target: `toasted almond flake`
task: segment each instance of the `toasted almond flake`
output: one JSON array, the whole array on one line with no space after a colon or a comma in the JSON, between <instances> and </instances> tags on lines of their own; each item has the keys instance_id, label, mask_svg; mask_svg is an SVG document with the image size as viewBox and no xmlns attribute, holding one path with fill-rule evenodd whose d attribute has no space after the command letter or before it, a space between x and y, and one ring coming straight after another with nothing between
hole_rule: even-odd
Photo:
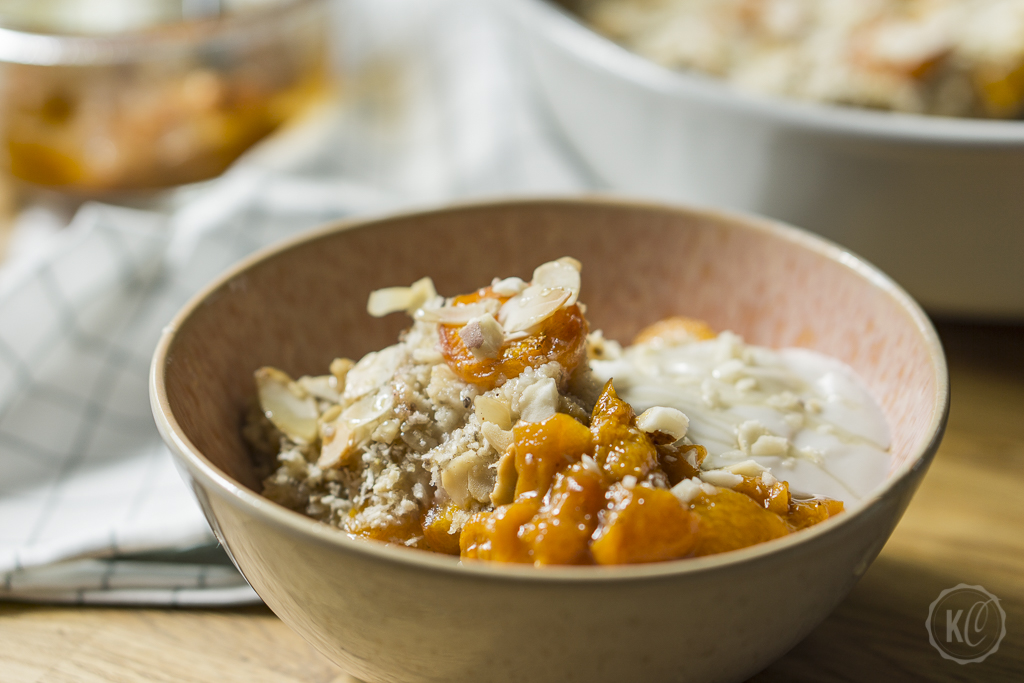
<instances>
[{"instance_id":1,"label":"toasted almond flake","mask_svg":"<svg viewBox=\"0 0 1024 683\"><path fill-rule=\"evenodd\" d=\"M356 451L356 435L357 428L352 428L342 420L338 420L330 426L331 434L328 440L324 440L316 466L322 469L332 469L342 466L347 465ZM326 425L323 432L327 432Z\"/></svg>"},{"instance_id":2,"label":"toasted almond flake","mask_svg":"<svg viewBox=\"0 0 1024 683\"><path fill-rule=\"evenodd\" d=\"M474 407L477 414L481 421L492 423L502 430L508 430L512 429L511 409L508 403L504 402L492 397L481 395L474 398Z\"/></svg>"},{"instance_id":3,"label":"toasted almond flake","mask_svg":"<svg viewBox=\"0 0 1024 683\"><path fill-rule=\"evenodd\" d=\"M656 434L660 433L670 436L670 442L677 441L686 435L690 421L687 416L676 408L657 406L644 411L637 419L636 425L640 430L650 434Z\"/></svg>"},{"instance_id":4,"label":"toasted almond flake","mask_svg":"<svg viewBox=\"0 0 1024 683\"><path fill-rule=\"evenodd\" d=\"M339 418L354 427L365 425L378 420L391 410L393 403L393 394L389 387L384 387L375 394L368 394L344 410Z\"/></svg>"},{"instance_id":5,"label":"toasted almond flake","mask_svg":"<svg viewBox=\"0 0 1024 683\"><path fill-rule=\"evenodd\" d=\"M516 277L510 277L501 280L495 279L491 287L494 292L500 296L509 297L515 296L527 288L528 284L520 278Z\"/></svg>"},{"instance_id":6,"label":"toasted almond flake","mask_svg":"<svg viewBox=\"0 0 1024 683\"><path fill-rule=\"evenodd\" d=\"M346 380L348 372L355 366L355 362L347 358L336 358L330 363L329 370L331 375L335 377L337 382L336 389L339 393L343 393L345 388Z\"/></svg>"},{"instance_id":7,"label":"toasted almond flake","mask_svg":"<svg viewBox=\"0 0 1024 683\"><path fill-rule=\"evenodd\" d=\"M582 268L582 264L579 260L569 256L563 256L556 260L559 263L565 264L570 266L574 268L577 272L581 272Z\"/></svg>"},{"instance_id":8,"label":"toasted almond flake","mask_svg":"<svg viewBox=\"0 0 1024 683\"><path fill-rule=\"evenodd\" d=\"M559 260L546 263L536 268L533 274L532 286L537 286L550 289L560 288L570 292L570 298L563 304L569 306L575 303L578 298L581 285L579 262L574 260L567 260L559 259Z\"/></svg>"},{"instance_id":9,"label":"toasted almond flake","mask_svg":"<svg viewBox=\"0 0 1024 683\"><path fill-rule=\"evenodd\" d=\"M429 276L416 281L411 287L390 287L372 291L369 297L367 307L369 314L375 317L381 317L394 312L403 311L411 313L420 308L426 303L437 296L433 283Z\"/></svg>"},{"instance_id":10,"label":"toasted almond flake","mask_svg":"<svg viewBox=\"0 0 1024 683\"><path fill-rule=\"evenodd\" d=\"M336 420L341 413L341 405L331 405L333 406L323 413L325 414L318 418L321 425L322 437L324 427L329 425Z\"/></svg>"},{"instance_id":11,"label":"toasted almond flake","mask_svg":"<svg viewBox=\"0 0 1024 683\"><path fill-rule=\"evenodd\" d=\"M513 502L518 476L515 466L515 454L508 449L497 462L495 485L490 495L491 503L496 506Z\"/></svg>"},{"instance_id":12,"label":"toasted almond flake","mask_svg":"<svg viewBox=\"0 0 1024 683\"><path fill-rule=\"evenodd\" d=\"M459 330L460 338L476 359L493 359L497 356L504 341L504 330L494 317L490 313L471 319Z\"/></svg>"},{"instance_id":13,"label":"toasted almond flake","mask_svg":"<svg viewBox=\"0 0 1024 683\"><path fill-rule=\"evenodd\" d=\"M338 380L334 375L325 375L321 376L304 376L299 378L297 382L307 393L319 399L336 403L340 401L341 397L337 390Z\"/></svg>"},{"instance_id":14,"label":"toasted almond flake","mask_svg":"<svg viewBox=\"0 0 1024 683\"><path fill-rule=\"evenodd\" d=\"M504 453L513 442L513 435L511 430L503 430L495 424L491 422L484 422L480 430L488 444L498 453Z\"/></svg>"},{"instance_id":15,"label":"toasted almond flake","mask_svg":"<svg viewBox=\"0 0 1024 683\"><path fill-rule=\"evenodd\" d=\"M486 485L490 477L487 460L477 452L472 451L462 454L452 459L441 473L441 483L448 496L459 506L465 508L471 501L479 496L488 500L492 489L492 485Z\"/></svg>"},{"instance_id":16,"label":"toasted almond flake","mask_svg":"<svg viewBox=\"0 0 1024 683\"><path fill-rule=\"evenodd\" d=\"M497 312L500 302L496 299L483 299L483 300L467 304L463 304L432 309L421 309L416 312L414 317L418 320L425 322L452 325L463 325L476 318Z\"/></svg>"},{"instance_id":17,"label":"toasted almond flake","mask_svg":"<svg viewBox=\"0 0 1024 683\"><path fill-rule=\"evenodd\" d=\"M558 287L550 287L530 286L520 294L508 300L501 308L498 314L498 319L507 334L519 332L528 330L554 314L573 296L571 291Z\"/></svg>"},{"instance_id":18,"label":"toasted almond flake","mask_svg":"<svg viewBox=\"0 0 1024 683\"><path fill-rule=\"evenodd\" d=\"M732 488L741 483L743 480L742 476L723 469L717 469L699 472L701 480L712 485L724 488Z\"/></svg>"},{"instance_id":19,"label":"toasted almond flake","mask_svg":"<svg viewBox=\"0 0 1024 683\"><path fill-rule=\"evenodd\" d=\"M317 419L319 415L315 399L283 372L275 368L265 367L256 371L255 376L260 406L265 415L281 432L294 441L301 443L311 443L318 437Z\"/></svg>"}]
</instances>

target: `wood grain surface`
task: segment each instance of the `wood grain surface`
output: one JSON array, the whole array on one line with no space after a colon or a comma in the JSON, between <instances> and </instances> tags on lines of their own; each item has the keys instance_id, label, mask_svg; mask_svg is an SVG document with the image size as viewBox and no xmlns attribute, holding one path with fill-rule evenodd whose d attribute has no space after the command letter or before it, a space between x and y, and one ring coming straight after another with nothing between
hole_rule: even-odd
<instances>
[{"instance_id":1,"label":"wood grain surface","mask_svg":"<svg viewBox=\"0 0 1024 683\"><path fill-rule=\"evenodd\" d=\"M947 323L938 326L949 357L952 380L952 410L946 438L926 479L887 546L851 594L825 622L792 651L751 680L756 683L914 681L1024 681L1024 327L992 327ZM199 610L68 608L0 603L0 683L186 682L191 683L346 683L352 680L317 653L264 608ZM942 590L963 583L982 586L998 596L1007 615L1007 635L998 651L981 663L962 665L944 659L930 646L925 626L929 605Z\"/></svg>"}]
</instances>

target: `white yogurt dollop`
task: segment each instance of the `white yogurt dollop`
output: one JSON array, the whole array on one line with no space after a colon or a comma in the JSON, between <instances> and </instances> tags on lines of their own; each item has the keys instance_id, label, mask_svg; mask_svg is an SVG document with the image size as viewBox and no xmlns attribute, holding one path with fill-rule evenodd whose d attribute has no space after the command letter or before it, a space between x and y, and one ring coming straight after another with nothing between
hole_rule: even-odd
<instances>
[{"instance_id":1,"label":"white yogurt dollop","mask_svg":"<svg viewBox=\"0 0 1024 683\"><path fill-rule=\"evenodd\" d=\"M682 411L689 419L688 439L707 448L709 455L701 469L722 468L750 459L771 470L775 477L789 482L791 492L797 496L824 495L850 504L863 498L886 478L890 465L890 433L883 412L855 372L841 361L807 349L791 348L776 350L745 344L739 336L725 331L712 340L672 343L657 340L632 346L622 351L612 346L607 360L591 360L590 366L601 381L612 379L617 392L639 412L655 406L668 406Z\"/></svg>"}]
</instances>

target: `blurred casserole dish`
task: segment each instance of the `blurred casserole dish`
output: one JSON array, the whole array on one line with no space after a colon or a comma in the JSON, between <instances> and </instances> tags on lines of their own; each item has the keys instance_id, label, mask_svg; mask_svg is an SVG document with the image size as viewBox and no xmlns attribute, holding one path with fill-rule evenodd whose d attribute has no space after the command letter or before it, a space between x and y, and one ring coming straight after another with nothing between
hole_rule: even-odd
<instances>
[{"instance_id":1,"label":"blurred casserole dish","mask_svg":"<svg viewBox=\"0 0 1024 683\"><path fill-rule=\"evenodd\" d=\"M520 28L524 51L540 93L566 137L603 182L613 189L643 196L738 209L768 215L815 231L866 257L895 278L933 313L1003 319L1024 318L1024 271L1017 263L1024 247L1022 178L1024 174L1024 122L924 115L842 106L750 92L705 74L666 68L591 30L565 8L544 0L499 0Z\"/></svg>"}]
</instances>

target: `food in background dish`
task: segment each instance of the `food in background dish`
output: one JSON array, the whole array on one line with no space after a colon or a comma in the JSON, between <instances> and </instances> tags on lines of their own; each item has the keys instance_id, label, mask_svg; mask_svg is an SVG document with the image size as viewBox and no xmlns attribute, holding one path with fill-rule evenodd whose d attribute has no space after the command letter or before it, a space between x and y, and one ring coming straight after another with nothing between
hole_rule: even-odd
<instances>
[{"instance_id":1,"label":"food in background dish","mask_svg":"<svg viewBox=\"0 0 1024 683\"><path fill-rule=\"evenodd\" d=\"M52 40L96 41L58 63L29 63L40 55L26 51L26 63L0 63L0 141L10 175L30 183L85 195L165 187L206 179L220 174L241 153L321 96L327 87L327 48L322 3L308 1L216 19L157 27L135 33L110 36L54 36Z\"/></svg>"},{"instance_id":2,"label":"food in background dish","mask_svg":"<svg viewBox=\"0 0 1024 683\"><path fill-rule=\"evenodd\" d=\"M1013 118L1024 115L1024 0L566 0L593 28L634 51L668 67L694 70L719 77L744 89L811 100L925 114L974 117Z\"/></svg>"},{"instance_id":3,"label":"food in background dish","mask_svg":"<svg viewBox=\"0 0 1024 683\"><path fill-rule=\"evenodd\" d=\"M438 296L430 279L372 293L367 309L375 316L405 310L415 321L396 344L353 361L336 359L328 375L295 379L271 367L256 372L258 398L242 431L264 469L263 496L357 536L476 559L543 564L615 564L657 561L725 552L783 536L831 517L864 492L885 454L888 433L880 412L847 367L817 354L779 356L696 321L674 317L649 326L627 350L589 329L580 301L580 263L566 257L537 267L530 283L517 278L496 279L482 290L448 299ZM651 404L638 416L605 375L622 372L615 382L626 395ZM870 455L840 452L840 469L830 470L836 452L849 444L878 446ZM803 477L808 487L794 490L777 475L783 470ZM838 498L816 495L819 482L843 494ZM698 432L712 436L713 455L694 436ZM798 434L803 428L834 440L807 440ZM808 463L823 476L808 478L799 463ZM870 473L857 473L859 457ZM785 413L777 422L765 410ZM844 485L847 472L858 485Z\"/></svg>"}]
</instances>

